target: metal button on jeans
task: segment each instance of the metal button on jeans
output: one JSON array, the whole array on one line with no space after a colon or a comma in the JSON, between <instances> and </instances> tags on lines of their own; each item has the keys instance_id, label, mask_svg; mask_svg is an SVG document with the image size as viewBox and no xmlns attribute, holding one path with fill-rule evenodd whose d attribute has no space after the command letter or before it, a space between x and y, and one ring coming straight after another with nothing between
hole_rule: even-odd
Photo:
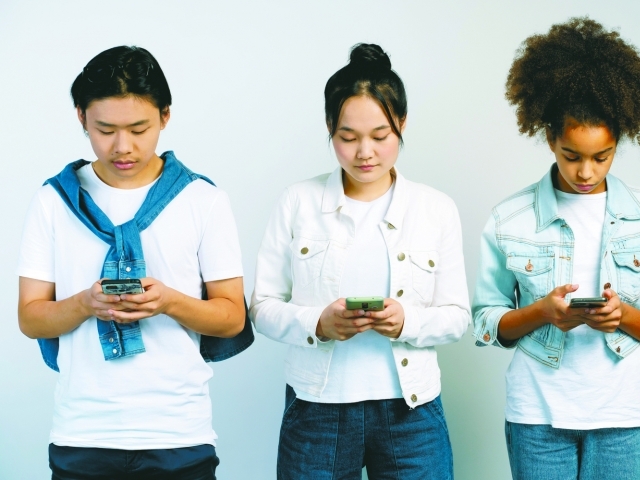
<instances>
[{"instance_id":1,"label":"metal button on jeans","mask_svg":"<svg viewBox=\"0 0 640 480\"><path fill-rule=\"evenodd\" d=\"M307 341L311 346L314 342L313 338L309 336L307 339Z\"/></svg>"},{"instance_id":2,"label":"metal button on jeans","mask_svg":"<svg viewBox=\"0 0 640 480\"><path fill-rule=\"evenodd\" d=\"M399 261L403 261L406 258L404 253L400 252L402 253L399 253L397 257Z\"/></svg>"},{"instance_id":3,"label":"metal button on jeans","mask_svg":"<svg viewBox=\"0 0 640 480\"><path fill-rule=\"evenodd\" d=\"M408 364L408 360L409 359L405 358L401 361L401 365L404 367L406 367Z\"/></svg>"}]
</instances>

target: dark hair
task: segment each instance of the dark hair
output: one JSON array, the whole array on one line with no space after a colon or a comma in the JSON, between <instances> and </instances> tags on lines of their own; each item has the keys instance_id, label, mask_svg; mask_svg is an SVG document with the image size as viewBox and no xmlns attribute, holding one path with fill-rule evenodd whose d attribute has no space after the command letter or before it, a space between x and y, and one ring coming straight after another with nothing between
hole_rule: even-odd
<instances>
[{"instance_id":1,"label":"dark hair","mask_svg":"<svg viewBox=\"0 0 640 480\"><path fill-rule=\"evenodd\" d=\"M624 42L616 31L606 31L601 24L585 17L571 19L565 23L553 25L547 35L533 35L523 42L510 69L506 85L506 97L510 104L517 107L517 120L520 132L529 136L544 132L548 126L554 138L563 134L566 118L572 117L582 124L595 126L605 124L617 140L624 136L640 142L640 58L635 47Z\"/></svg>"},{"instance_id":2,"label":"dark hair","mask_svg":"<svg viewBox=\"0 0 640 480\"><path fill-rule=\"evenodd\" d=\"M337 71L328 81L324 89L325 103L325 117L331 138L335 135L338 125L338 121L343 105L348 98L355 96L368 96L379 103L388 120L393 131L402 142L401 127L407 115L407 100L403 83L397 73L391 69L391 63L389 58L379 45L360 43L351 48L349 64Z\"/></svg>"},{"instance_id":3,"label":"dark hair","mask_svg":"<svg viewBox=\"0 0 640 480\"><path fill-rule=\"evenodd\" d=\"M71 87L71 96L75 106L80 108L84 114L92 101L98 100L110 97L123 97L132 95L143 98L153 103L163 114L171 104L171 95L169 87L160 65L150 52L143 48L132 46L118 46L102 52L89 61L82 71L76 78Z\"/></svg>"}]
</instances>

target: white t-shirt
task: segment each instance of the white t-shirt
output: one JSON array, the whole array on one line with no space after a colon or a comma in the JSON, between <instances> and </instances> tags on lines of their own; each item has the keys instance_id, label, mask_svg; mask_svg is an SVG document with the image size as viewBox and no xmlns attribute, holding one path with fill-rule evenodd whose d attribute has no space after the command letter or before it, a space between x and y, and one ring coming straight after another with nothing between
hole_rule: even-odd
<instances>
[{"instance_id":1,"label":"white t-shirt","mask_svg":"<svg viewBox=\"0 0 640 480\"><path fill-rule=\"evenodd\" d=\"M60 372L55 392L54 415L50 441L61 446L91 447L135 450L173 448L215 443L216 436L211 425L211 406L207 382L213 376L199 352L199 335L163 314L139 321L146 352L105 362L99 340L95 316L89 319L72 331L60 337L60 348L57 360ZM195 298L201 298L201 283L243 276L236 226L227 195L221 190L199 179L190 184L170 203L141 235L148 276ZM53 188L47 185L40 188L31 203L25 224L17 274L21 276L55 283L57 300L62 300L90 287L98 279L109 247L83 225L65 205ZM77 171L81 185L116 226L131 219L142 204L151 185L135 189L117 189L104 184L96 175L90 164Z\"/></svg>"},{"instance_id":2,"label":"white t-shirt","mask_svg":"<svg viewBox=\"0 0 640 480\"><path fill-rule=\"evenodd\" d=\"M562 362L559 369L549 368L517 349L506 375L507 387L506 419L511 422L529 424L550 424L556 428L576 429L583 430L613 427L640 427L640 390L638 380L640 376L640 355L635 352L621 361L606 346L604 334L582 324L566 333ZM603 285L599 285L601 238L605 215L606 193L585 195L564 193L556 190L559 214L571 228L575 240L572 283L581 285L572 296L579 297L601 296Z\"/></svg>"},{"instance_id":3,"label":"white t-shirt","mask_svg":"<svg viewBox=\"0 0 640 480\"><path fill-rule=\"evenodd\" d=\"M302 392L296 392L298 397L303 400L321 403L348 403L367 400L376 400L394 398L403 398L391 346L390 339L372 330L355 335L347 341L336 341L328 373L327 384L320 397L311 396ZM393 185L384 195L370 202L357 201L348 197L342 212L353 218L356 233L354 242L347 251L347 259L341 279L340 290L340 297L365 296L374 296L389 297L390 281L389 255L381 228L388 228L383 221L392 200Z\"/></svg>"}]
</instances>

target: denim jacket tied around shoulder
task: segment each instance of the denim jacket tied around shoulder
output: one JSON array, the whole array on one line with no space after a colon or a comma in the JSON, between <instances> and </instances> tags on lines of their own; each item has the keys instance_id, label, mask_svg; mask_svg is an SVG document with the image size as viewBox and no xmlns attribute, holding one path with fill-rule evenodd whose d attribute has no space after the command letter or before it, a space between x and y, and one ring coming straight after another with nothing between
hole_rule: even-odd
<instances>
[{"instance_id":1,"label":"denim jacket tied around shoulder","mask_svg":"<svg viewBox=\"0 0 640 480\"><path fill-rule=\"evenodd\" d=\"M479 269L472 309L476 342L478 346L494 345L504 348L516 347L548 367L559 368L562 361L565 333L551 324L546 324L509 345L501 345L497 338L499 321L504 314L513 309L525 307L544 297L556 286L572 283L574 238L571 227L559 216L552 178L556 171L554 164L549 172L538 182L514 194L495 207L482 235ZM629 187L613 175L606 175L607 193L605 220L602 233L599 286L603 289L608 282L624 303L640 308L640 190ZM604 334L607 347L621 360L635 350L640 342L618 328L615 332Z\"/></svg>"},{"instance_id":2,"label":"denim jacket tied around shoulder","mask_svg":"<svg viewBox=\"0 0 640 480\"><path fill-rule=\"evenodd\" d=\"M59 174L45 182L54 188L66 205L83 224L97 236L110 246L102 269L101 278L116 279L141 278L146 276L146 269L140 237L140 232L149 226L162 211L188 184L198 179L202 179L214 185L207 177L193 173L176 158L171 150L161 155L164 165L162 175L149 191L142 205L132 220L116 227L95 203L89 194L81 187L76 171L90 162L83 160L78 160L67 165ZM97 324L98 335L105 360L111 360L141 353L145 351L139 323L118 324L113 321L102 321L98 319ZM254 338L250 321L247 314L244 329L237 337L224 339L202 335L200 345L201 354L206 361L220 361L240 353L252 343ZM59 346L59 338L37 339L45 362L53 370L58 371L57 358ZM203 286L203 298L207 297Z\"/></svg>"}]
</instances>

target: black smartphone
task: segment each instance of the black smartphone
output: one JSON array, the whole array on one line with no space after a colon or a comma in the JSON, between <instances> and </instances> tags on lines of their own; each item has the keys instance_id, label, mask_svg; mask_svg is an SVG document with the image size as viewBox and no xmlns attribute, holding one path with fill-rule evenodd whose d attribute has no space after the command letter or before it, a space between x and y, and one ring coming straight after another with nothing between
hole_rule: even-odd
<instances>
[{"instance_id":1,"label":"black smartphone","mask_svg":"<svg viewBox=\"0 0 640 480\"><path fill-rule=\"evenodd\" d=\"M589 297L587 298L572 298L569 305L570 308L598 308L606 306L607 302L607 299L603 297Z\"/></svg>"},{"instance_id":2,"label":"black smartphone","mask_svg":"<svg viewBox=\"0 0 640 480\"><path fill-rule=\"evenodd\" d=\"M139 279L122 279L112 280L106 279L101 282L102 290L103 293L109 295L132 294L139 294L144 293L144 290Z\"/></svg>"}]
</instances>

